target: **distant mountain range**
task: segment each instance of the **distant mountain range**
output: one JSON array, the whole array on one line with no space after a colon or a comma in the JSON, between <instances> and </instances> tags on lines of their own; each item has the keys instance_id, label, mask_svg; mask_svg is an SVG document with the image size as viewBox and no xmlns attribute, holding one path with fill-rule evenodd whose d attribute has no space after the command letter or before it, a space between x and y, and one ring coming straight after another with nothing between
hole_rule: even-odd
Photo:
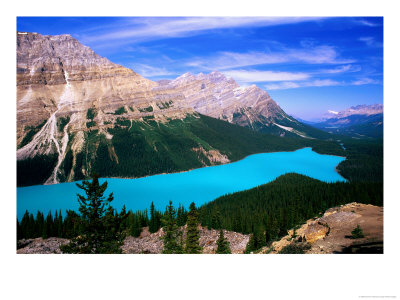
<instances>
[{"instance_id":1,"label":"distant mountain range","mask_svg":"<svg viewBox=\"0 0 400 300\"><path fill-rule=\"evenodd\" d=\"M331 133L342 134L357 137L371 137L376 138L383 137L383 104L374 104L372 105L358 105L339 112L331 112L328 114L329 118L322 122L316 123L309 123L310 125Z\"/></svg>"}]
</instances>

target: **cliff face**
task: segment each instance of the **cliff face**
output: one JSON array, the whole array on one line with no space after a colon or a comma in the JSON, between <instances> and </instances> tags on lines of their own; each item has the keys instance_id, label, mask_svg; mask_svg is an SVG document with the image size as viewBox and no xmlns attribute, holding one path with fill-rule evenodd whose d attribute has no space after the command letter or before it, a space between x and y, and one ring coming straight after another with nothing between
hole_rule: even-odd
<instances>
[{"instance_id":1,"label":"cliff face","mask_svg":"<svg viewBox=\"0 0 400 300\"><path fill-rule=\"evenodd\" d=\"M150 98L146 93L157 84L142 77L131 70L115 64L97 55L89 48L81 44L69 35L51 36L44 36L32 33L17 33L17 131L18 143L23 135L26 126L36 126L48 119L56 112L56 117L61 116L76 114L73 128L78 131L83 126L77 121L86 119L84 115L89 108L105 110L125 105L131 102L139 103Z\"/></svg>"},{"instance_id":2,"label":"cliff face","mask_svg":"<svg viewBox=\"0 0 400 300\"><path fill-rule=\"evenodd\" d=\"M243 126L253 127L268 126L277 120L286 119L292 121L266 92L253 85L247 88L242 88L234 80L214 71L208 75L200 74L196 76L187 73L172 81L157 83L144 78L133 71L111 62L101 57L69 35L45 36L39 34L17 32L17 39L17 136L19 145L26 132L26 126L37 126L51 117L55 113L56 117L76 114L70 127L75 131L84 129L84 123L77 121L86 119L84 114L90 107L98 111L98 127L103 123L113 121L103 115L111 113L121 106L131 107L127 117L131 119L138 119L143 116L143 109L152 106L154 115L162 109L162 115L182 117L186 113L197 112Z\"/></svg>"},{"instance_id":3,"label":"cliff face","mask_svg":"<svg viewBox=\"0 0 400 300\"><path fill-rule=\"evenodd\" d=\"M131 70L112 63L106 59L101 57L69 35L51 36L45 36L33 33L18 33L17 34L17 143L19 147L17 154L18 161L41 155L55 154L59 157L56 170L64 159L68 143L75 155L81 151L85 141L84 133L89 130L88 123L95 129L105 132L107 128L113 125L119 116L114 113L118 108L125 107L124 114L127 119L139 119L148 114L150 109L153 115L159 115L163 118L181 118L194 111L184 109L176 110L170 97L166 95L160 100L152 90L156 83L142 77ZM55 170L54 175L46 182L50 183L56 182L57 175ZM92 119L88 115L88 110L92 110ZM167 108L164 102L169 102ZM70 140L72 134L74 139Z\"/></svg>"}]
</instances>

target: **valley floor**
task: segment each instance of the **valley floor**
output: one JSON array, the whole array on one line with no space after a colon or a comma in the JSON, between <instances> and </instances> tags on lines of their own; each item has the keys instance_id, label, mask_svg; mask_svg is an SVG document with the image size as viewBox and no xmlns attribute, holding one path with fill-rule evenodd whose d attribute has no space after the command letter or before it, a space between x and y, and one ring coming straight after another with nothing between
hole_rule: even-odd
<instances>
[{"instance_id":1,"label":"valley floor","mask_svg":"<svg viewBox=\"0 0 400 300\"><path fill-rule=\"evenodd\" d=\"M306 254L356 253L383 253L383 207L354 203L350 203L341 206L328 209L322 216L311 219L297 229L293 236L293 230L289 230L288 235L273 243L268 247L263 248L256 252L272 254L281 252L286 246L302 247L307 244ZM126 238L122 247L123 253L131 254L142 253L161 253L163 245L160 238L163 234L162 229L155 233L149 233L147 226L137 238L130 236ZM45 239L38 238L18 241L18 254L42 254L61 253L60 246L69 242L67 239L57 238L51 238ZM215 253L217 247L216 243L220 231L200 227L200 245L203 249L203 253ZM237 254L244 253L250 236L230 231L224 231L225 238L229 241L232 253ZM364 238L351 239L351 233L358 224L364 233Z\"/></svg>"}]
</instances>

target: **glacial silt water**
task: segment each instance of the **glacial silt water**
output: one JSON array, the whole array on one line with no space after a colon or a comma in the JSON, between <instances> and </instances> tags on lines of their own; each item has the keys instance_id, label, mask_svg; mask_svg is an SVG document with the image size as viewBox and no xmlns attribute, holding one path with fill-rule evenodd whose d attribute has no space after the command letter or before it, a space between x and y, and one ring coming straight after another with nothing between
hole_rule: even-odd
<instances>
[{"instance_id":1,"label":"glacial silt water","mask_svg":"<svg viewBox=\"0 0 400 300\"><path fill-rule=\"evenodd\" d=\"M242 160L228 164L197 169L179 173L157 175L134 179L109 178L99 180L102 184L106 179L108 183L106 197L110 192L114 193L113 207L120 210L124 204L128 210L132 209L133 211L149 209L152 200L158 210L164 210L170 199L176 207L180 203L186 207L193 201L199 206L225 194L249 189L269 182L286 173L293 172L305 175L326 182L346 181L335 170L336 166L346 158L329 155L322 155L312 151L310 147L291 152L262 153L248 156ZM35 215L38 210L46 214L50 211L54 212L61 209L64 216L67 209L78 210L77 193L83 193L74 183L63 183L51 185L41 185L17 188L17 216L19 220L27 210Z\"/></svg>"}]
</instances>

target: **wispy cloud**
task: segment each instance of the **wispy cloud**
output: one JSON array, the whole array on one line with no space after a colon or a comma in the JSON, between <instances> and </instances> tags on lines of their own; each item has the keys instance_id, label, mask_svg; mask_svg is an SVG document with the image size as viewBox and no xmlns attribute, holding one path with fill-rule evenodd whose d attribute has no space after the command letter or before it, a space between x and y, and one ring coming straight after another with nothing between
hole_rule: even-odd
<instances>
[{"instance_id":1,"label":"wispy cloud","mask_svg":"<svg viewBox=\"0 0 400 300\"><path fill-rule=\"evenodd\" d=\"M353 21L361 25L371 27L376 27L381 25L379 23L375 23L364 19L356 19Z\"/></svg>"},{"instance_id":2,"label":"wispy cloud","mask_svg":"<svg viewBox=\"0 0 400 300\"><path fill-rule=\"evenodd\" d=\"M363 79L356 80L351 83L353 85L358 85L375 84L380 84L380 81L374 79L368 78L361 78Z\"/></svg>"},{"instance_id":3,"label":"wispy cloud","mask_svg":"<svg viewBox=\"0 0 400 300\"><path fill-rule=\"evenodd\" d=\"M339 74L349 72L359 72L361 69L361 67L357 65L353 65L349 64L350 65L345 65L341 66L331 69L324 69L316 71L316 73L329 74Z\"/></svg>"},{"instance_id":4,"label":"wispy cloud","mask_svg":"<svg viewBox=\"0 0 400 300\"><path fill-rule=\"evenodd\" d=\"M316 87L339 86L363 85L372 84L380 84L379 80L375 80L370 78L364 78L349 82L332 80L330 79L322 79L324 80L319 79L304 81L297 81L295 82L289 81L274 83L269 83L263 86L268 90L274 90L289 89L309 87Z\"/></svg>"},{"instance_id":5,"label":"wispy cloud","mask_svg":"<svg viewBox=\"0 0 400 300\"><path fill-rule=\"evenodd\" d=\"M111 42L118 42L119 44L162 39L166 38L192 36L197 34L206 30L211 30L228 28L247 27L273 26L289 24L294 24L311 21L321 20L323 18L317 17L190 17L168 18L133 18L124 20L125 25L122 30L120 25L119 27L109 26L112 28L105 33L97 35L92 35L84 37L85 41L93 43L95 42L99 43L106 42L106 45Z\"/></svg>"},{"instance_id":6,"label":"wispy cloud","mask_svg":"<svg viewBox=\"0 0 400 300\"><path fill-rule=\"evenodd\" d=\"M290 72L264 71L251 70L232 70L228 71L223 71L224 75L231 77L237 81L241 83L258 82L264 82L283 81L292 80L290 81L304 80L310 77L308 74L304 73L296 72L298 73Z\"/></svg>"},{"instance_id":7,"label":"wispy cloud","mask_svg":"<svg viewBox=\"0 0 400 300\"><path fill-rule=\"evenodd\" d=\"M356 61L352 59L341 58L338 52L334 47L325 45L315 47L294 49L292 48L283 48L273 51L264 52L254 51L245 53L231 52L221 52L214 56L210 57L205 57L194 59L186 63L187 66L194 67L201 67L207 70L212 70L216 69L221 70L250 66L269 64L290 63L296 62L310 64L348 64Z\"/></svg>"},{"instance_id":8,"label":"wispy cloud","mask_svg":"<svg viewBox=\"0 0 400 300\"><path fill-rule=\"evenodd\" d=\"M372 47L381 47L384 45L380 42L376 41L374 37L361 37L360 36L359 41L364 42L367 46Z\"/></svg>"},{"instance_id":9,"label":"wispy cloud","mask_svg":"<svg viewBox=\"0 0 400 300\"><path fill-rule=\"evenodd\" d=\"M133 64L132 67L135 71L136 72L145 77L154 77L165 76L178 75L175 73L170 71L165 68L161 67L154 67L149 65L141 64Z\"/></svg>"},{"instance_id":10,"label":"wispy cloud","mask_svg":"<svg viewBox=\"0 0 400 300\"><path fill-rule=\"evenodd\" d=\"M342 82L336 81L329 79L319 80L321 79L316 79L316 80L297 82L282 82L278 83L266 84L265 87L268 90L290 89L296 88L307 87L316 87L335 86L344 85L344 83Z\"/></svg>"}]
</instances>

